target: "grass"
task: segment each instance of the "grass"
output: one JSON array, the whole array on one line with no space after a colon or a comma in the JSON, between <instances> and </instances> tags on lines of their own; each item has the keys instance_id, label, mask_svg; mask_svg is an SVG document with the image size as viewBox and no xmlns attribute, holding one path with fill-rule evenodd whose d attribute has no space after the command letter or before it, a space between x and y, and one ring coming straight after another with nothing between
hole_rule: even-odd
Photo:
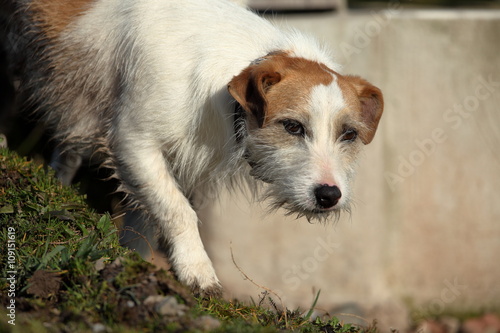
<instances>
[{"instance_id":1,"label":"grass","mask_svg":"<svg viewBox=\"0 0 500 333\"><path fill-rule=\"evenodd\" d=\"M203 331L226 332L275 332L282 331L305 332L376 332L375 326L363 328L341 323L337 318L312 318L313 309L320 293L305 316L302 311L282 309L268 292L261 294L258 304L247 304L237 301L227 301L219 299L197 299L184 287L177 282L171 273L157 269L128 250L120 247L117 230L108 214L97 214L88 207L84 196L80 195L76 189L62 186L54 177L52 172L5 149L0 149L0 245L0 266L8 279L0 279L0 303L0 332L126 332L198 332ZM158 302L148 302L156 297L170 297L180 310L172 315L162 315L158 308Z\"/></svg>"}]
</instances>

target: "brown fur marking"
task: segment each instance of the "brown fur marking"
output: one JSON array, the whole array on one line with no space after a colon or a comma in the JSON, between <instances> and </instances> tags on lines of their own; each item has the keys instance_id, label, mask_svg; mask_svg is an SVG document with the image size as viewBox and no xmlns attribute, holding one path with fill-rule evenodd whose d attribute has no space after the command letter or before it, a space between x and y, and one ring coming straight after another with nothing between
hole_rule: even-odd
<instances>
[{"instance_id":1,"label":"brown fur marking","mask_svg":"<svg viewBox=\"0 0 500 333\"><path fill-rule=\"evenodd\" d=\"M333 72L320 63L296 57L291 57L284 53L273 53L261 61L248 67L231 81L228 87L231 94L242 106L246 111L252 113L257 120L258 127L266 126L271 119L279 112L304 103L299 103L307 97L312 88L320 84L327 85L333 81Z\"/></svg>"},{"instance_id":2,"label":"brown fur marking","mask_svg":"<svg viewBox=\"0 0 500 333\"><path fill-rule=\"evenodd\" d=\"M364 144L367 144L371 142L375 134L380 119L382 115L384 102L383 101L383 96L380 90L365 80L357 76L346 76L338 75L338 84L342 91L350 110L360 110L354 114L354 115L360 123L364 124L365 128L360 129L360 136Z\"/></svg>"},{"instance_id":3,"label":"brown fur marking","mask_svg":"<svg viewBox=\"0 0 500 333\"><path fill-rule=\"evenodd\" d=\"M38 0L31 3L30 9L32 13L34 21L38 22L39 26L48 38L57 38L61 33L74 19L82 14L91 7L93 0Z\"/></svg>"}]
</instances>

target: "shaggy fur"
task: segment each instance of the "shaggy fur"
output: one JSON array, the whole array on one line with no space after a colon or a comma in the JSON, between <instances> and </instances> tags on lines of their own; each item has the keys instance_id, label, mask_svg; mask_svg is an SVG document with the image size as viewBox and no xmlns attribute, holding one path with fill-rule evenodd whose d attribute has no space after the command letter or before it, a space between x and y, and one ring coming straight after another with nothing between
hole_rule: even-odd
<instances>
[{"instance_id":1,"label":"shaggy fur","mask_svg":"<svg viewBox=\"0 0 500 333\"><path fill-rule=\"evenodd\" d=\"M27 66L22 84L25 99L49 127L60 146L52 164L66 183L70 183L74 169L82 162L104 163L113 168L124 192L130 194L139 209L128 214L128 220L153 227L160 248L169 248L169 257L175 273L182 282L204 293L218 293L220 285L198 234L198 217L190 202L195 194L215 191L222 185L245 178L251 182L255 179L266 182L263 196L269 198L272 206L300 216L323 219L349 207L356 157L362 146L372 140L382 113L383 103L381 91L361 78L339 74L339 66L332 61L328 51L311 38L296 31L281 31L269 22L233 3L223 0L119 0L77 1L25 0L17 3L18 10L17 20L26 39Z\"/></svg>"}]
</instances>

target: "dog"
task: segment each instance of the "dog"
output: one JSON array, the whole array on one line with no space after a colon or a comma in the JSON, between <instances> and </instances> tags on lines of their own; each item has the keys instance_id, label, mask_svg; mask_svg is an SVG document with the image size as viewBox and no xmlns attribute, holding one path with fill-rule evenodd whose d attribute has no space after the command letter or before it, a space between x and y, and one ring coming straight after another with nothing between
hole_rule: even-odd
<instances>
[{"instance_id":1,"label":"dog","mask_svg":"<svg viewBox=\"0 0 500 333\"><path fill-rule=\"evenodd\" d=\"M52 163L64 183L70 183L76 169L83 163L98 163L111 167L120 183L119 190L128 195L131 209L126 215L153 229L159 247L168 251L169 260L178 279L198 294L220 295L221 286L199 235L197 214L193 206L194 199L233 184L261 184L260 195L268 201L271 208L311 219L325 220L350 207L357 157L363 146L372 141L383 111L383 95L379 89L360 77L341 74L329 51L312 38L294 30L281 29L248 9L226 0L66 0L22 0L15 2L18 30L26 42L24 50L27 61L21 81L22 99L48 127L59 146Z\"/></svg>"}]
</instances>

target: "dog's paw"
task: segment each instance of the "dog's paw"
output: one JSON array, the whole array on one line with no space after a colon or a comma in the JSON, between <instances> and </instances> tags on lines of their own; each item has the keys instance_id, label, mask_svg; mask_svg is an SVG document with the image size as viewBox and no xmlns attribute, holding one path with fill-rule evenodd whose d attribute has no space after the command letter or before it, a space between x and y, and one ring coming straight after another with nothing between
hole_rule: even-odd
<instances>
[{"instance_id":1,"label":"dog's paw","mask_svg":"<svg viewBox=\"0 0 500 333\"><path fill-rule=\"evenodd\" d=\"M191 288L193 295L197 297L208 298L218 298L222 297L222 287L214 272L212 276L204 275L196 275L195 277L191 277L186 280L182 278L179 278L180 281L184 283Z\"/></svg>"},{"instance_id":2,"label":"dog's paw","mask_svg":"<svg viewBox=\"0 0 500 333\"><path fill-rule=\"evenodd\" d=\"M174 262L173 267L176 275L180 282L190 287L193 292L196 296L209 297L220 297L222 294L222 287L217 277L211 262L206 253L198 253L197 256L192 253L188 256L182 257L183 261L179 256Z\"/></svg>"},{"instance_id":3,"label":"dog's paw","mask_svg":"<svg viewBox=\"0 0 500 333\"><path fill-rule=\"evenodd\" d=\"M208 287L202 288L197 285L192 286L191 288L192 292L195 297L208 298L222 298L223 290L222 286L219 284Z\"/></svg>"}]
</instances>

